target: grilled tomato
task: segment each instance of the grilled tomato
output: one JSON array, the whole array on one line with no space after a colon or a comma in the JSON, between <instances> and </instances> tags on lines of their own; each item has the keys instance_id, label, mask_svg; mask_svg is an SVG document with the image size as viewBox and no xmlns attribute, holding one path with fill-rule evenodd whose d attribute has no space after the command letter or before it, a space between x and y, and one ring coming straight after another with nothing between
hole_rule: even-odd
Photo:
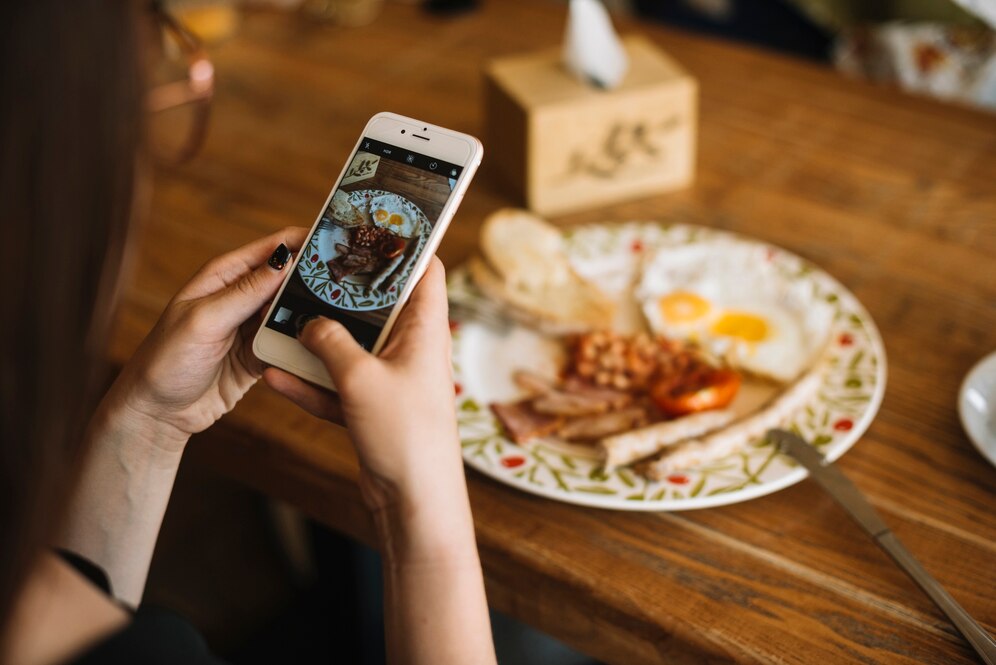
<instances>
[{"instance_id":1,"label":"grilled tomato","mask_svg":"<svg viewBox=\"0 0 996 665\"><path fill-rule=\"evenodd\" d=\"M739 374L729 369L711 369L697 373L684 380L678 381L670 380L659 382L651 388L650 395L655 404L668 416L675 417L697 412L725 407L733 400L739 388L741 379Z\"/></svg>"}]
</instances>

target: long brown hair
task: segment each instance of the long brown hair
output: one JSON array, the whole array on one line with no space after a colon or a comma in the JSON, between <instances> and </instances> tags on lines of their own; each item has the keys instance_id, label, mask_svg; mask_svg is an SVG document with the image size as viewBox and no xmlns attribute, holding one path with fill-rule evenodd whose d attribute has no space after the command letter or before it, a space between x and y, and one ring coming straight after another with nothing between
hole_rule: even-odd
<instances>
[{"instance_id":1,"label":"long brown hair","mask_svg":"<svg viewBox=\"0 0 996 665\"><path fill-rule=\"evenodd\" d=\"M0 576L0 638L16 598L37 555L58 528L76 474L84 427L102 380L100 365L109 318L107 305L126 243L141 134L143 81L139 28L141 6L133 0L6 0L0 3L0 224L3 256L0 260Z\"/></svg>"}]
</instances>

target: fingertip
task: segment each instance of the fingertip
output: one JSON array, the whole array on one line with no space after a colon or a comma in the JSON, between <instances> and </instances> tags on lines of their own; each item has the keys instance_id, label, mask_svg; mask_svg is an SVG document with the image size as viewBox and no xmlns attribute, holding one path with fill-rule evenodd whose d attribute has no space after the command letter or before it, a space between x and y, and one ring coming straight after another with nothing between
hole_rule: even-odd
<instances>
[{"instance_id":1,"label":"fingertip","mask_svg":"<svg viewBox=\"0 0 996 665\"><path fill-rule=\"evenodd\" d=\"M267 265L275 272L281 272L288 264L291 260L292 254L290 249L285 243L281 242L274 251L267 261Z\"/></svg>"},{"instance_id":2,"label":"fingertip","mask_svg":"<svg viewBox=\"0 0 996 665\"><path fill-rule=\"evenodd\" d=\"M310 349L320 344L321 340L337 337L344 328L339 322L320 315L305 316L299 320L297 327L297 338L305 347Z\"/></svg>"},{"instance_id":3,"label":"fingertip","mask_svg":"<svg viewBox=\"0 0 996 665\"><path fill-rule=\"evenodd\" d=\"M316 315L302 315L296 319L294 323L295 329L295 335L300 341L304 330L310 322L319 317Z\"/></svg>"},{"instance_id":4,"label":"fingertip","mask_svg":"<svg viewBox=\"0 0 996 665\"><path fill-rule=\"evenodd\" d=\"M273 367L268 367L263 372L262 377L267 386L284 396L292 399L301 380L284 370Z\"/></svg>"},{"instance_id":5,"label":"fingertip","mask_svg":"<svg viewBox=\"0 0 996 665\"><path fill-rule=\"evenodd\" d=\"M427 269L426 276L431 280L445 285L446 277L446 272L445 267L441 260L435 254L431 260Z\"/></svg>"},{"instance_id":6,"label":"fingertip","mask_svg":"<svg viewBox=\"0 0 996 665\"><path fill-rule=\"evenodd\" d=\"M293 250L299 249L303 244L310 229L304 227L292 226L289 226L280 231L285 243Z\"/></svg>"},{"instance_id":7,"label":"fingertip","mask_svg":"<svg viewBox=\"0 0 996 665\"><path fill-rule=\"evenodd\" d=\"M281 369L270 367L265 370L263 374L264 380L269 387L312 415L339 424L343 424L341 408L335 396Z\"/></svg>"},{"instance_id":8,"label":"fingertip","mask_svg":"<svg viewBox=\"0 0 996 665\"><path fill-rule=\"evenodd\" d=\"M412 299L422 299L438 297L441 293L445 297L446 284L445 269L442 263L437 256L433 256L426 270L413 293Z\"/></svg>"},{"instance_id":9,"label":"fingertip","mask_svg":"<svg viewBox=\"0 0 996 665\"><path fill-rule=\"evenodd\" d=\"M274 367L269 366L264 368L262 375L264 382L270 387L279 391L279 387L283 385L284 377L289 375L284 371Z\"/></svg>"},{"instance_id":10,"label":"fingertip","mask_svg":"<svg viewBox=\"0 0 996 665\"><path fill-rule=\"evenodd\" d=\"M292 397L302 385L306 385L304 381L292 374L279 368L273 367L267 367L263 372L262 377L265 383L271 388L287 397Z\"/></svg>"},{"instance_id":11,"label":"fingertip","mask_svg":"<svg viewBox=\"0 0 996 665\"><path fill-rule=\"evenodd\" d=\"M358 363L372 357L357 341L343 324L333 319L318 316L305 322L298 335L298 339L303 346L323 362L336 385L341 386L349 369Z\"/></svg>"},{"instance_id":12,"label":"fingertip","mask_svg":"<svg viewBox=\"0 0 996 665\"><path fill-rule=\"evenodd\" d=\"M434 257L418 286L413 293L411 300L413 310L427 313L430 318L437 319L448 319L448 304L445 274L445 269L438 257Z\"/></svg>"},{"instance_id":13,"label":"fingertip","mask_svg":"<svg viewBox=\"0 0 996 665\"><path fill-rule=\"evenodd\" d=\"M283 369L272 367L267 367L262 374L262 378L266 385L277 392L295 401L294 396L300 387L304 382L299 378Z\"/></svg>"}]
</instances>

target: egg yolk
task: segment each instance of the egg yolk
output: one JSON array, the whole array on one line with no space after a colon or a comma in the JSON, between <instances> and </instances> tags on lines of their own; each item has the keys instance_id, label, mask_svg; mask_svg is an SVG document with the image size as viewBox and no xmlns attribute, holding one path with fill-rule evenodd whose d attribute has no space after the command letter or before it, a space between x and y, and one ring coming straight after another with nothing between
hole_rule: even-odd
<instances>
[{"instance_id":1,"label":"egg yolk","mask_svg":"<svg viewBox=\"0 0 996 665\"><path fill-rule=\"evenodd\" d=\"M388 222L389 224L397 226L402 225L405 221L403 216L399 214L395 213L390 215Z\"/></svg>"},{"instance_id":2,"label":"egg yolk","mask_svg":"<svg viewBox=\"0 0 996 665\"><path fill-rule=\"evenodd\" d=\"M661 313L665 320L671 323L686 323L702 318L710 309L710 302L691 292L677 291L661 297L659 303Z\"/></svg>"},{"instance_id":3,"label":"egg yolk","mask_svg":"<svg viewBox=\"0 0 996 665\"><path fill-rule=\"evenodd\" d=\"M768 323L762 318L750 313L730 311L723 314L712 325L710 330L713 334L737 338L750 342L757 342L765 339L768 333Z\"/></svg>"},{"instance_id":4,"label":"egg yolk","mask_svg":"<svg viewBox=\"0 0 996 665\"><path fill-rule=\"evenodd\" d=\"M375 210L374 216L377 221L382 222L386 221L389 217L389 213L385 210L381 209Z\"/></svg>"}]
</instances>

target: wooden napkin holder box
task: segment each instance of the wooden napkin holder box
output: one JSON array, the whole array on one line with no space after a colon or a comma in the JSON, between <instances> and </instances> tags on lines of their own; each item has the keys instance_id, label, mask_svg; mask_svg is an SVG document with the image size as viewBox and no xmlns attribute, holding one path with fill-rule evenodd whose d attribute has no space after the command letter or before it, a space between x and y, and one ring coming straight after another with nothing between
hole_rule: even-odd
<instances>
[{"instance_id":1,"label":"wooden napkin holder box","mask_svg":"<svg viewBox=\"0 0 996 665\"><path fill-rule=\"evenodd\" d=\"M555 215L670 191L689 185L693 178L696 147L697 81L664 52L642 37L631 36L623 40L631 64L621 85L609 91L579 82L563 67L560 49L500 58L487 64L485 94L487 159L528 208L542 215Z\"/></svg>"}]
</instances>

